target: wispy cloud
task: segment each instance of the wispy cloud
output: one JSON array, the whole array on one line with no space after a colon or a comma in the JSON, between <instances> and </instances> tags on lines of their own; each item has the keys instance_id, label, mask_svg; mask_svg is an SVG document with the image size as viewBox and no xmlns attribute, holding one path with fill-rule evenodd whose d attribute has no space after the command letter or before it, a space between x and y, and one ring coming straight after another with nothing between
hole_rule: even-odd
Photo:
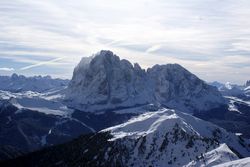
<instances>
[{"instance_id":1,"label":"wispy cloud","mask_svg":"<svg viewBox=\"0 0 250 167\"><path fill-rule=\"evenodd\" d=\"M0 71L8 71L8 72L16 70L14 68L2 67L1 66Z\"/></svg>"},{"instance_id":2,"label":"wispy cloud","mask_svg":"<svg viewBox=\"0 0 250 167\"><path fill-rule=\"evenodd\" d=\"M154 52L160 49L161 47L161 45L155 45L151 47L146 50L146 53L149 53Z\"/></svg>"}]
</instances>

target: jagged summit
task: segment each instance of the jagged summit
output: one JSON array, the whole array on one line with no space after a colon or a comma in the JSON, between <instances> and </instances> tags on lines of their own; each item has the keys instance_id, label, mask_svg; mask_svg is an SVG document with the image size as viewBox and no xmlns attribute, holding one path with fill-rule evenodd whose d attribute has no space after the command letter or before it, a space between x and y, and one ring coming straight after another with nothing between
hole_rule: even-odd
<instances>
[{"instance_id":1,"label":"jagged summit","mask_svg":"<svg viewBox=\"0 0 250 167\"><path fill-rule=\"evenodd\" d=\"M107 50L102 50L96 54L95 55L94 57L96 58L100 58L105 61L105 60L110 61L115 61L116 60L117 61L121 59L112 52L113 51Z\"/></svg>"},{"instance_id":2,"label":"jagged summit","mask_svg":"<svg viewBox=\"0 0 250 167\"><path fill-rule=\"evenodd\" d=\"M76 106L82 110L88 110L89 108L96 109L108 109L118 107L123 107L132 106L136 104L144 104L149 102L149 96L146 91L146 85L144 84L146 81L146 74L137 63L134 67L128 60L119 60L121 59L110 51L102 51L97 54L89 58L83 59L82 60L75 69L74 72L73 77L69 85L67 93L67 99L71 101L74 106Z\"/></svg>"},{"instance_id":3,"label":"jagged summit","mask_svg":"<svg viewBox=\"0 0 250 167\"><path fill-rule=\"evenodd\" d=\"M208 110L212 108L218 107L224 103L224 99L214 87L210 86L180 65L176 64L156 65L146 71L142 69L137 63L133 65L127 60L121 59L111 51L102 50L98 53L88 58L83 58L77 66L74 71L73 77L68 87L65 99L70 106L84 111L91 111L111 109L122 107L131 107L137 105L142 105L150 103L158 103L173 108L177 108L183 111L190 112Z\"/></svg>"},{"instance_id":4,"label":"jagged summit","mask_svg":"<svg viewBox=\"0 0 250 167\"><path fill-rule=\"evenodd\" d=\"M86 67L92 63L92 64L95 63L101 65L99 64L110 65L115 65L119 62L121 61L124 64L128 64L126 65L133 67L134 65L134 68L142 70L139 64L137 63L136 62L133 66L128 60L123 59L119 59L121 58L119 57L111 51L109 50L101 50L101 51L89 57L82 57L82 58L80 62L77 66L76 68L85 67Z\"/></svg>"}]
</instances>

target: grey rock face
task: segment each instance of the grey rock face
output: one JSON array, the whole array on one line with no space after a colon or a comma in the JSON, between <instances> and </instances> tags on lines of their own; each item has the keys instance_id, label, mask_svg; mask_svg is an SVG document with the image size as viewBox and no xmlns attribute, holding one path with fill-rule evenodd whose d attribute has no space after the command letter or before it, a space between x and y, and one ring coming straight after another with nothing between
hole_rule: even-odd
<instances>
[{"instance_id":1,"label":"grey rock face","mask_svg":"<svg viewBox=\"0 0 250 167\"><path fill-rule=\"evenodd\" d=\"M75 68L73 77L69 85L67 93L67 99L71 99L74 104L79 104L83 109L87 109L94 105L97 110L100 106L105 109L124 106L132 106L135 104L142 104L150 102L148 101L149 96L144 96L147 92L145 82L147 81L146 72L140 68L140 67L137 63L134 67L128 60L120 60L120 58L109 51L102 51L94 57L87 58L89 59L83 58L77 67Z\"/></svg>"}]
</instances>

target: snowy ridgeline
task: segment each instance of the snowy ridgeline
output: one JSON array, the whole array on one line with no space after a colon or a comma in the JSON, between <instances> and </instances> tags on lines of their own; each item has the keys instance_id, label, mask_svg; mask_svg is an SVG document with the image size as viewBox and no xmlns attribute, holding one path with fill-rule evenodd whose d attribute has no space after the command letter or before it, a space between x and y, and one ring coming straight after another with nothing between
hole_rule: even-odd
<instances>
[{"instance_id":1,"label":"snowy ridgeline","mask_svg":"<svg viewBox=\"0 0 250 167\"><path fill-rule=\"evenodd\" d=\"M116 146L123 150L119 155L112 157L112 152L117 148L109 148L105 154L106 155L111 155L111 157L107 156L106 159L111 159L114 161L120 161L114 157L123 157L121 164L140 166L146 166L150 165L155 166L211 166L239 159L239 157L245 157L250 156L248 142L241 138L231 133L226 132L225 130L208 122L199 119L187 114L164 108L158 111L146 113L134 118L123 124L119 125L104 130L101 132L110 132L113 137L108 140L114 142Z\"/></svg>"},{"instance_id":2,"label":"snowy ridgeline","mask_svg":"<svg viewBox=\"0 0 250 167\"><path fill-rule=\"evenodd\" d=\"M151 68L144 70L137 64L132 65L129 61L121 59L110 51L102 51L91 57L83 58L76 68L74 70L73 77L69 84L66 94L65 99L70 106L84 111L92 111L108 109L113 109L119 107L126 107L151 103L158 104L162 104L170 108L176 108L184 112L205 111L218 107L225 104L224 99L215 87L208 85L193 74L181 66L177 64L156 65Z\"/></svg>"}]
</instances>

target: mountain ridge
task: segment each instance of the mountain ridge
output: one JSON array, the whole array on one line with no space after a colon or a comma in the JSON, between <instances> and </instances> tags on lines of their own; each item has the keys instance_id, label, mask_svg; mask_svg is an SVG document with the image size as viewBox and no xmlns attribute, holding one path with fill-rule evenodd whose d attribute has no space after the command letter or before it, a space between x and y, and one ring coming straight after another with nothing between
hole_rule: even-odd
<instances>
[{"instance_id":1,"label":"mountain ridge","mask_svg":"<svg viewBox=\"0 0 250 167\"><path fill-rule=\"evenodd\" d=\"M27 77L23 75L19 75L15 73L14 73L10 76L0 76L0 90L3 90L13 92L33 91L36 92L43 92L48 91L54 89L60 89L67 86L69 81L70 80L65 79L61 79L57 78L53 79L49 75L45 76L37 76Z\"/></svg>"}]
</instances>

